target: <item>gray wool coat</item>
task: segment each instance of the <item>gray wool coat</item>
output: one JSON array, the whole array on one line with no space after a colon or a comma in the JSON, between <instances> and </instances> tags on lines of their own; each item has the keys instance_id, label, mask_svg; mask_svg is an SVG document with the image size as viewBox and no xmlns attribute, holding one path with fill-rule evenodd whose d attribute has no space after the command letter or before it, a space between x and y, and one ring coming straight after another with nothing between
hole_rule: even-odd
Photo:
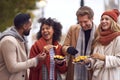
<instances>
[{"instance_id":1,"label":"gray wool coat","mask_svg":"<svg viewBox=\"0 0 120 80\"><path fill-rule=\"evenodd\" d=\"M27 52L25 46L25 42L21 40L20 39L20 38L19 35L13 27L11 30L10 28L10 32L9 30L6 34L10 34L10 33L12 34L3 37L0 41L0 80L27 80L27 69L31 67L35 67L37 64L36 58L28 59ZM13 38L13 36L10 35L13 35L15 36ZM18 37L19 37L19 38L15 38Z\"/></svg>"}]
</instances>

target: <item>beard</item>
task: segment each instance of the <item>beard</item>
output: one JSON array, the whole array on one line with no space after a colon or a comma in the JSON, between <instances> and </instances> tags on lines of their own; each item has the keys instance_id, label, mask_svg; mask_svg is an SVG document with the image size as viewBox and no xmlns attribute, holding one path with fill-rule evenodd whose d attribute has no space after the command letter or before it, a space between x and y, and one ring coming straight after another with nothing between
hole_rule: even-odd
<instances>
[{"instance_id":1,"label":"beard","mask_svg":"<svg viewBox=\"0 0 120 80\"><path fill-rule=\"evenodd\" d=\"M26 36L28 36L30 33L30 28L29 30L25 30L23 34Z\"/></svg>"}]
</instances>

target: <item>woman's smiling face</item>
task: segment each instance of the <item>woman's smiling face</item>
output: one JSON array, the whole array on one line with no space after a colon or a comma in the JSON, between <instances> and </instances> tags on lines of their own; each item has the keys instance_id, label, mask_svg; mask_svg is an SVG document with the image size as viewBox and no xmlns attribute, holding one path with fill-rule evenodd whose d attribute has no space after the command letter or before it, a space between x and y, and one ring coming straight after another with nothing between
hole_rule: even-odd
<instances>
[{"instance_id":1,"label":"woman's smiling face","mask_svg":"<svg viewBox=\"0 0 120 80\"><path fill-rule=\"evenodd\" d=\"M109 16L105 15L104 14L101 18L100 22L101 24L101 29L105 31L106 30L110 29L111 23L111 18Z\"/></svg>"},{"instance_id":2,"label":"woman's smiling face","mask_svg":"<svg viewBox=\"0 0 120 80\"><path fill-rule=\"evenodd\" d=\"M54 31L52 26L51 26L44 24L41 29L42 29L41 32L43 38L48 41L48 40L52 40Z\"/></svg>"}]
</instances>

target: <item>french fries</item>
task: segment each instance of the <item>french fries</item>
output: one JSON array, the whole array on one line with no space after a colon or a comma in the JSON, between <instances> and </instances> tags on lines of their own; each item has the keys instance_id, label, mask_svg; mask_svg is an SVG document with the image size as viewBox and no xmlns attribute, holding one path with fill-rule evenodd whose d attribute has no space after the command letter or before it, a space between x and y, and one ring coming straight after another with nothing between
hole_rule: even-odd
<instances>
[{"instance_id":1,"label":"french fries","mask_svg":"<svg viewBox=\"0 0 120 80\"><path fill-rule=\"evenodd\" d=\"M81 62L89 57L87 56L79 56L73 59L73 61L74 63Z\"/></svg>"},{"instance_id":2,"label":"french fries","mask_svg":"<svg viewBox=\"0 0 120 80\"><path fill-rule=\"evenodd\" d=\"M61 60L65 59L66 58L60 55L56 55L55 54L54 59Z\"/></svg>"}]
</instances>

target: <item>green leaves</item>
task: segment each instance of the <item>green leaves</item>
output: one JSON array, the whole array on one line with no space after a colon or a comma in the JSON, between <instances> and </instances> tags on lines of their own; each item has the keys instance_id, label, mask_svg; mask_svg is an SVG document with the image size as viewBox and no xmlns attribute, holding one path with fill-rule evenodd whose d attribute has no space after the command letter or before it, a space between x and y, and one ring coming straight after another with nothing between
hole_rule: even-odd
<instances>
[{"instance_id":1,"label":"green leaves","mask_svg":"<svg viewBox=\"0 0 120 80\"><path fill-rule=\"evenodd\" d=\"M20 12L27 12L33 9L35 9L35 1L37 0L1 0L0 3L0 32L4 31L7 27L10 27L13 23L13 19L16 14Z\"/></svg>"}]
</instances>

